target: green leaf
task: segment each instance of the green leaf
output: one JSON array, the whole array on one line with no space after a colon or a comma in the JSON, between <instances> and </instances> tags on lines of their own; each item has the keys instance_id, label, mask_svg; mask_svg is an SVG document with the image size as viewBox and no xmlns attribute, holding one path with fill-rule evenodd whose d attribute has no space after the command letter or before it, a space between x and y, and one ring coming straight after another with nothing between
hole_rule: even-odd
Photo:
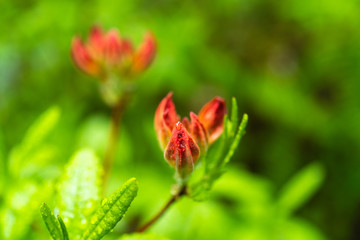
<instances>
[{"instance_id":1,"label":"green leaf","mask_svg":"<svg viewBox=\"0 0 360 240\"><path fill-rule=\"evenodd\" d=\"M279 208L283 210L288 214L294 211L304 203L315 193L322 183L324 179L324 170L321 164L315 162L309 165L303 169L292 178L283 188L280 192L278 200L278 204Z\"/></svg>"},{"instance_id":2,"label":"green leaf","mask_svg":"<svg viewBox=\"0 0 360 240\"><path fill-rule=\"evenodd\" d=\"M238 110L236 98L233 97L232 100L231 118L231 128L229 128L229 136L234 136L238 125Z\"/></svg>"},{"instance_id":3,"label":"green leaf","mask_svg":"<svg viewBox=\"0 0 360 240\"><path fill-rule=\"evenodd\" d=\"M63 240L62 229L61 231L60 225L48 206L44 203L43 203L40 208L40 210L42 217L51 236L54 240Z\"/></svg>"},{"instance_id":4,"label":"green leaf","mask_svg":"<svg viewBox=\"0 0 360 240\"><path fill-rule=\"evenodd\" d=\"M24 168L24 161L28 162L30 154L43 143L44 140L55 127L59 119L60 113L60 109L57 107L51 107L42 114L38 118L29 128L25 136L20 144L11 151L9 159L9 169L13 176L17 176L20 171Z\"/></svg>"},{"instance_id":5,"label":"green leaf","mask_svg":"<svg viewBox=\"0 0 360 240\"><path fill-rule=\"evenodd\" d=\"M91 223L86 231L83 236L82 239L96 240L100 239L113 229L117 223L121 220L134 198L136 197L138 189L138 185L136 179L132 178L122 185L116 190L108 197L104 200L102 205L97 211L93 217Z\"/></svg>"},{"instance_id":6,"label":"green leaf","mask_svg":"<svg viewBox=\"0 0 360 240\"><path fill-rule=\"evenodd\" d=\"M237 132L228 152L223 162L223 166L228 163L233 155L239 144L242 137L245 133L245 130L247 125L248 119L248 115L246 114L244 114L241 122Z\"/></svg>"},{"instance_id":7,"label":"green leaf","mask_svg":"<svg viewBox=\"0 0 360 240\"><path fill-rule=\"evenodd\" d=\"M119 238L118 240L169 240L171 239L161 236L151 233L135 233L133 234L126 234Z\"/></svg>"},{"instance_id":8,"label":"green leaf","mask_svg":"<svg viewBox=\"0 0 360 240\"><path fill-rule=\"evenodd\" d=\"M62 231L63 239L64 240L69 240L69 238L67 230L62 218L61 219L61 215L60 217L58 214L57 219L60 225Z\"/></svg>"},{"instance_id":9,"label":"green leaf","mask_svg":"<svg viewBox=\"0 0 360 240\"><path fill-rule=\"evenodd\" d=\"M71 239L80 239L89 222L90 218L99 206L101 201L101 184L102 168L99 160L95 155L92 150L84 149L79 151L73 156L64 173L57 187L58 194L57 205L66 225Z\"/></svg>"}]
</instances>

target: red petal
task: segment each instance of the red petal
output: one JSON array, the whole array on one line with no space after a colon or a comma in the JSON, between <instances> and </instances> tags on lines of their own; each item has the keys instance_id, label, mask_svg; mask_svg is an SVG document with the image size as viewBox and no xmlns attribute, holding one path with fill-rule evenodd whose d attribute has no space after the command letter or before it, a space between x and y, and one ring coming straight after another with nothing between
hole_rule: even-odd
<instances>
[{"instance_id":1,"label":"red petal","mask_svg":"<svg viewBox=\"0 0 360 240\"><path fill-rule=\"evenodd\" d=\"M153 34L151 33L147 33L144 38L144 40L142 44L136 52L134 56L133 68L133 72L137 73L140 72L144 70L150 65L154 58L156 50L156 42Z\"/></svg>"},{"instance_id":2,"label":"red petal","mask_svg":"<svg viewBox=\"0 0 360 240\"><path fill-rule=\"evenodd\" d=\"M199 158L200 150L198 146L184 127L181 122L177 122L173 130L168 144L166 147L164 154L165 159L169 162L170 165L175 166L178 177L185 178L193 171L195 161Z\"/></svg>"},{"instance_id":3,"label":"red petal","mask_svg":"<svg viewBox=\"0 0 360 240\"><path fill-rule=\"evenodd\" d=\"M190 132L200 148L202 153L204 153L207 151L208 139L207 132L205 128L201 122L199 121L198 117L195 113L191 112L190 111L190 115L191 121L189 129L190 129Z\"/></svg>"},{"instance_id":4,"label":"red petal","mask_svg":"<svg viewBox=\"0 0 360 240\"><path fill-rule=\"evenodd\" d=\"M88 41L88 45L87 46L93 57L99 59L103 57L103 54L105 42L105 36L103 30L100 26L96 25L94 25L91 30Z\"/></svg>"},{"instance_id":5,"label":"red petal","mask_svg":"<svg viewBox=\"0 0 360 240\"><path fill-rule=\"evenodd\" d=\"M224 116L226 113L226 108L224 99L223 99L219 97L214 97L211 101L204 105L202 109L200 111L198 116L200 121L204 126L208 133L209 137L209 142L211 143L213 142L222 134L223 130L223 122Z\"/></svg>"},{"instance_id":6,"label":"red petal","mask_svg":"<svg viewBox=\"0 0 360 240\"><path fill-rule=\"evenodd\" d=\"M94 75L98 75L100 70L99 66L98 66L92 58L87 50L84 46L80 38L78 37L74 37L72 43L71 50L71 54L73 59L75 63L80 69L89 74Z\"/></svg>"},{"instance_id":7,"label":"red petal","mask_svg":"<svg viewBox=\"0 0 360 240\"><path fill-rule=\"evenodd\" d=\"M111 30L106 34L105 38L104 51L104 57L106 62L112 65L118 64L122 56L122 47L121 40L119 34L116 30Z\"/></svg>"},{"instance_id":8,"label":"red petal","mask_svg":"<svg viewBox=\"0 0 360 240\"><path fill-rule=\"evenodd\" d=\"M158 139L162 148L163 149L164 149L170 137L171 133L171 131L179 120L179 118L176 112L175 105L173 104L172 97L172 93L170 92L160 103L155 113L155 118L154 123L157 134Z\"/></svg>"}]
</instances>

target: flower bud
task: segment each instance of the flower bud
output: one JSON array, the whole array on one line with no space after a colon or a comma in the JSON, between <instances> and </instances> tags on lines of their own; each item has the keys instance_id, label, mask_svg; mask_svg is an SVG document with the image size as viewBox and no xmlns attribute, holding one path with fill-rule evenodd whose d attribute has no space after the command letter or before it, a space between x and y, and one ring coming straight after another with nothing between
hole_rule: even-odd
<instances>
[{"instance_id":1,"label":"flower bud","mask_svg":"<svg viewBox=\"0 0 360 240\"><path fill-rule=\"evenodd\" d=\"M170 92L160 103L156 111L155 116L154 124L156 132L157 132L157 137L160 143L162 150L164 150L168 142L171 135L172 130L177 122L179 121L179 117L176 112L174 102L173 104L172 97L172 93Z\"/></svg>"},{"instance_id":2,"label":"flower bud","mask_svg":"<svg viewBox=\"0 0 360 240\"><path fill-rule=\"evenodd\" d=\"M189 126L189 130L192 136L196 141L198 145L200 148L202 154L206 152L207 150L208 143L208 139L207 132L203 125L199 120L197 115L195 113L191 112L190 111L190 116L191 122Z\"/></svg>"},{"instance_id":3,"label":"flower bud","mask_svg":"<svg viewBox=\"0 0 360 240\"><path fill-rule=\"evenodd\" d=\"M171 166L175 167L177 175L177 177L184 179L193 171L195 162L198 158L200 153L200 149L196 143L187 131L181 122L177 122L173 130L169 141L166 147L164 155L165 158Z\"/></svg>"},{"instance_id":4,"label":"flower bud","mask_svg":"<svg viewBox=\"0 0 360 240\"><path fill-rule=\"evenodd\" d=\"M225 100L219 97L215 97L209 102L203 106L198 115L200 121L203 125L207 131L209 137L209 141L210 145L213 142L222 134L223 130L223 120L226 113Z\"/></svg>"}]
</instances>

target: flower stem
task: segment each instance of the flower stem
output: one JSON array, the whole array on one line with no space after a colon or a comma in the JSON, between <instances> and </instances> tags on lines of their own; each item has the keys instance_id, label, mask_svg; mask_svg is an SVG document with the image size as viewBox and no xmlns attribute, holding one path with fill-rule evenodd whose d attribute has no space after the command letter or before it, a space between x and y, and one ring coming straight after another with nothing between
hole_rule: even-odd
<instances>
[{"instance_id":1,"label":"flower stem","mask_svg":"<svg viewBox=\"0 0 360 240\"><path fill-rule=\"evenodd\" d=\"M180 190L174 195L172 195L168 202L164 205L162 209L150 220L138 229L137 228L136 232L143 232L145 231L152 225L168 210L170 206L178 200L182 196L186 194L186 187L185 185L180 188Z\"/></svg>"},{"instance_id":2,"label":"flower stem","mask_svg":"<svg viewBox=\"0 0 360 240\"><path fill-rule=\"evenodd\" d=\"M112 107L111 123L108 144L103 161L103 167L104 171L103 180L103 194L107 193L106 192L106 186L107 186L111 171L114 161L120 130L120 128L122 117L128 101L128 97L124 95L124 97L120 99L118 103Z\"/></svg>"}]
</instances>

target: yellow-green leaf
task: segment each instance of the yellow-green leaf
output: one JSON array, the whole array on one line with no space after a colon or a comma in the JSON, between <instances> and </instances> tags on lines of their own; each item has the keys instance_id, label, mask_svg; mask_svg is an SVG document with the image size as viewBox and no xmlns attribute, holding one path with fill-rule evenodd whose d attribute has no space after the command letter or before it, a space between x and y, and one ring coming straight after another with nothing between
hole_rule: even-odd
<instances>
[{"instance_id":1,"label":"yellow-green leaf","mask_svg":"<svg viewBox=\"0 0 360 240\"><path fill-rule=\"evenodd\" d=\"M51 236L54 240L63 240L62 229L61 231L60 225L48 206L44 203L43 203L40 208L40 210L42 217L49 232Z\"/></svg>"},{"instance_id":2,"label":"yellow-green leaf","mask_svg":"<svg viewBox=\"0 0 360 240\"><path fill-rule=\"evenodd\" d=\"M104 200L102 205L97 211L91 221L91 223L81 239L85 240L96 240L100 239L113 229L117 223L121 220L134 198L136 197L138 189L138 185L136 179L132 178L122 185L116 190L108 197Z\"/></svg>"}]
</instances>

